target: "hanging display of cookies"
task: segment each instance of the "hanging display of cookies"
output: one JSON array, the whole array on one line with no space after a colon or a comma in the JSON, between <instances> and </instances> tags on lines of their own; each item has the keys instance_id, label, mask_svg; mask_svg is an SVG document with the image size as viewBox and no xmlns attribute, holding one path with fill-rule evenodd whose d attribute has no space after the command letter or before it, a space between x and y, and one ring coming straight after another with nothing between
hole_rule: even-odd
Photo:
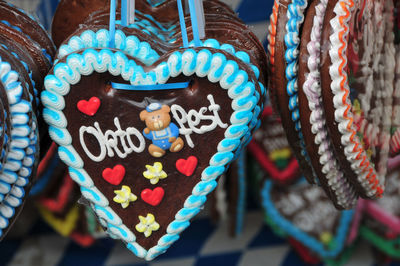
<instances>
[{"instance_id":1,"label":"hanging display of cookies","mask_svg":"<svg viewBox=\"0 0 400 266\"><path fill-rule=\"evenodd\" d=\"M129 252L146 261L154 260L176 243L202 209L207 209L212 221L217 224L228 220L226 233L238 239L245 230L247 209L257 209L273 232L285 239L304 261L311 264L344 262L362 238L372 245L379 256L398 259L399 221L400 107L400 2L393 0L273 0L268 27L264 28L267 44L263 45L252 30L224 0L60 0L52 20L51 35L32 15L5 1L0 1L0 238L5 237L20 214L26 201L32 199L38 214L56 232L83 247L92 247L100 236L120 240Z\"/></svg>"}]
</instances>

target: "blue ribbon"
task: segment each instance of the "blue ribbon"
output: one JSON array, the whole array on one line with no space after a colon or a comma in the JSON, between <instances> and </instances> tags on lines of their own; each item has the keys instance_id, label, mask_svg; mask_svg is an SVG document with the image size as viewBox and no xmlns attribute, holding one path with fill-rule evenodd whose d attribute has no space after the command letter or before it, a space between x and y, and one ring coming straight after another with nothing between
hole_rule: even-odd
<instances>
[{"instance_id":1,"label":"blue ribbon","mask_svg":"<svg viewBox=\"0 0 400 266\"><path fill-rule=\"evenodd\" d=\"M179 89L183 89L188 87L190 83L190 81L186 82L169 83L165 84L143 85L134 85L119 83L111 83L112 88L120 90L141 91L153 91L160 90Z\"/></svg>"},{"instance_id":2,"label":"blue ribbon","mask_svg":"<svg viewBox=\"0 0 400 266\"><path fill-rule=\"evenodd\" d=\"M182 0L177 0L178 9L180 24L182 37L183 43L184 48L188 48L188 38L187 34L185 21L183 9L182 4Z\"/></svg>"},{"instance_id":3,"label":"blue ribbon","mask_svg":"<svg viewBox=\"0 0 400 266\"><path fill-rule=\"evenodd\" d=\"M129 11L128 4L128 0L121 0L121 25L125 27L128 26L128 15Z\"/></svg>"},{"instance_id":4,"label":"blue ribbon","mask_svg":"<svg viewBox=\"0 0 400 266\"><path fill-rule=\"evenodd\" d=\"M110 17L109 32L110 36L109 45L110 48L115 48L115 36L116 12L116 4L115 0L111 0L110 3Z\"/></svg>"},{"instance_id":5,"label":"blue ribbon","mask_svg":"<svg viewBox=\"0 0 400 266\"><path fill-rule=\"evenodd\" d=\"M198 20L194 0L189 0L189 7L191 19L193 36L195 45L197 47L201 46L200 38L199 35Z\"/></svg>"}]
</instances>

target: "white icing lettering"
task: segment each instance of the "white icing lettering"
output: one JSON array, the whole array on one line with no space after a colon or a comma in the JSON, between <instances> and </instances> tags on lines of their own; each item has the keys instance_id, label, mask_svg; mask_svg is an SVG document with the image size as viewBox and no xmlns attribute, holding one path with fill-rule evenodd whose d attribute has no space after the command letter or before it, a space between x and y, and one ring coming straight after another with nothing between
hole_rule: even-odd
<instances>
[{"instance_id":1,"label":"white icing lettering","mask_svg":"<svg viewBox=\"0 0 400 266\"><path fill-rule=\"evenodd\" d=\"M193 133L200 134L204 134L211 131L215 129L219 126L221 128L227 128L229 124L223 123L219 115L220 105L216 104L212 95L208 95L207 98L210 103L209 107L203 107L198 111L192 109L187 112L180 106L175 104L171 106L171 112L174 118L179 125L180 130L179 131L180 134L185 136L187 144L192 148L195 146L192 140L190 135ZM203 125L198 127L201 121L207 121L208 119L211 123L208 125ZM211 115L206 115L207 110L213 114Z\"/></svg>"},{"instance_id":2,"label":"white icing lettering","mask_svg":"<svg viewBox=\"0 0 400 266\"><path fill-rule=\"evenodd\" d=\"M145 147L145 140L143 136L137 129L133 127L129 127L125 130L122 130L120 123L118 118L114 118L114 124L117 130L115 131L111 130L107 130L103 135L103 133L98 122L94 122L94 127L90 127L82 126L80 129L80 139L81 145L83 149L90 159L96 162L100 162L105 159L106 155L109 157L114 157L116 153L116 155L121 158L126 158L128 154L134 152L139 153L144 151ZM96 139L99 145L100 149L100 154L96 156L88 149L86 144L84 140L84 134L87 133L93 135ZM138 146L135 145L132 139L132 136L136 137L139 142ZM119 142L121 144L122 150L118 147Z\"/></svg>"}]
</instances>

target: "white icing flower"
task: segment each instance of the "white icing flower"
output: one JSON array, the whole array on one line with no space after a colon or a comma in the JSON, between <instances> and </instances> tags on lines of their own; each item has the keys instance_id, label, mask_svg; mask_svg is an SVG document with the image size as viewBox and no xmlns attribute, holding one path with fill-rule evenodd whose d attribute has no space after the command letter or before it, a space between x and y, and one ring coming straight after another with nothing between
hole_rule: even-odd
<instances>
[{"instance_id":1,"label":"white icing flower","mask_svg":"<svg viewBox=\"0 0 400 266\"><path fill-rule=\"evenodd\" d=\"M116 190L113 192L117 195L112 199L116 202L121 204L122 208L126 208L129 206L130 202L133 202L137 200L137 196L132 193L130 187L124 185L121 190Z\"/></svg>"},{"instance_id":2,"label":"white icing flower","mask_svg":"<svg viewBox=\"0 0 400 266\"><path fill-rule=\"evenodd\" d=\"M157 231L160 227L160 226L155 220L155 218L153 214L149 213L146 217L140 216L139 217L140 222L135 227L137 231L144 234L146 238L150 236L152 236L151 235L153 231Z\"/></svg>"},{"instance_id":3,"label":"white icing flower","mask_svg":"<svg viewBox=\"0 0 400 266\"><path fill-rule=\"evenodd\" d=\"M153 166L149 165L146 165L147 171L143 172L143 176L151 181L149 182L154 185L158 183L160 179L164 179L168 176L165 171L161 170L163 169L163 165L159 162L155 162Z\"/></svg>"}]
</instances>

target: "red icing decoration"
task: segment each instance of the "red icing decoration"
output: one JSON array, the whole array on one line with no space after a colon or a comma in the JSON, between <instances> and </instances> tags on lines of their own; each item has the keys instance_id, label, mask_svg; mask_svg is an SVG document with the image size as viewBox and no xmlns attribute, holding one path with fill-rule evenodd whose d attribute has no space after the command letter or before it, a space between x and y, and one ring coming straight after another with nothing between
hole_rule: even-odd
<instances>
[{"instance_id":1,"label":"red icing decoration","mask_svg":"<svg viewBox=\"0 0 400 266\"><path fill-rule=\"evenodd\" d=\"M102 175L105 180L109 183L113 185L119 185L122 181L125 175L125 167L121 165L116 165L113 169L109 168L107 168L103 171Z\"/></svg>"},{"instance_id":2,"label":"red icing decoration","mask_svg":"<svg viewBox=\"0 0 400 266\"><path fill-rule=\"evenodd\" d=\"M92 97L89 101L83 100L79 101L77 104L77 106L78 110L85 114L90 116L94 116L97 112L99 108L101 103L100 99L96 97Z\"/></svg>"},{"instance_id":3,"label":"red icing decoration","mask_svg":"<svg viewBox=\"0 0 400 266\"><path fill-rule=\"evenodd\" d=\"M191 156L186 159L180 159L176 161L176 167L179 172L189 177L190 176L193 174L196 168L198 163L198 159L194 156Z\"/></svg>"},{"instance_id":4,"label":"red icing decoration","mask_svg":"<svg viewBox=\"0 0 400 266\"><path fill-rule=\"evenodd\" d=\"M146 189L141 192L141 197L143 201L153 206L155 206L159 205L162 200L164 196L164 190L162 187L158 187L153 190L149 189Z\"/></svg>"}]
</instances>

